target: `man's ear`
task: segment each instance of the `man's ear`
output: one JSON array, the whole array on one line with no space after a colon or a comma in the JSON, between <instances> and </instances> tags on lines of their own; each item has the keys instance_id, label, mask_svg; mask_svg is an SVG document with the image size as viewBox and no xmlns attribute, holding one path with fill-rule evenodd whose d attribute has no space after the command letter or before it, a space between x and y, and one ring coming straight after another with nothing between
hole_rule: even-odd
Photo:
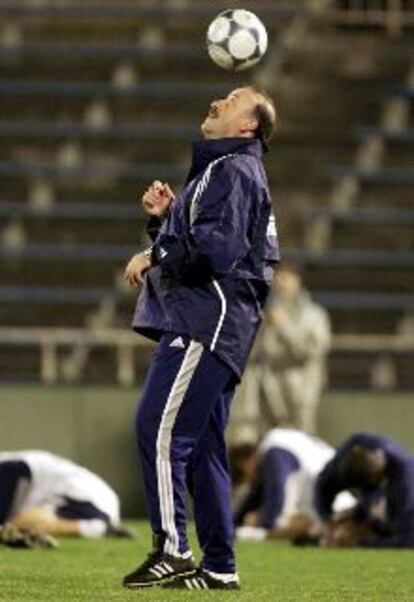
<instances>
[{"instance_id":1,"label":"man's ear","mask_svg":"<svg viewBox=\"0 0 414 602\"><path fill-rule=\"evenodd\" d=\"M244 135L249 134L249 133L254 134L258 126L258 122L257 119L253 118L250 117L243 122L240 128L240 133Z\"/></svg>"},{"instance_id":2,"label":"man's ear","mask_svg":"<svg viewBox=\"0 0 414 602\"><path fill-rule=\"evenodd\" d=\"M381 471L381 472L385 469L386 463L386 458L385 453L383 449L378 448L371 451L370 454L373 465L373 466L377 471Z\"/></svg>"}]
</instances>

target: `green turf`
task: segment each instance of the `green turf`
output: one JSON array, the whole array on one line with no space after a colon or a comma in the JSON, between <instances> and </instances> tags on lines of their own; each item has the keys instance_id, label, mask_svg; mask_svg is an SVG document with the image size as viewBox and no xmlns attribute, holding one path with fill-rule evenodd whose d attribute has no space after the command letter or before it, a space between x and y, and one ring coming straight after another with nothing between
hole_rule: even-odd
<instances>
[{"instance_id":1,"label":"green turf","mask_svg":"<svg viewBox=\"0 0 414 602\"><path fill-rule=\"evenodd\" d=\"M385 551L296 549L286 544L264 543L244 543L238 545L238 561L242 584L242 592L172 592L156 589L152 590L126 591L120 587L120 578L135 566L147 551L149 539L148 527L140 522L138 526L139 538L134 541L115 540L97 541L62 540L60 549L53 551L25 551L0 548L0 599L10 601L48 601L61 602L126 600L171 601L235 599L256 602L288 602L292 601L333 602L378 602L414 602L414 552Z\"/></svg>"}]
</instances>

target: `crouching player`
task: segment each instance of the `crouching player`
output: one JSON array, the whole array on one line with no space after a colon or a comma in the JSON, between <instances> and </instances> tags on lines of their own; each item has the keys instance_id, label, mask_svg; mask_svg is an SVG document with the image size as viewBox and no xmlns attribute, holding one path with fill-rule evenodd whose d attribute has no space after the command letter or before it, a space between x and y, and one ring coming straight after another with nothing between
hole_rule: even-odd
<instances>
[{"instance_id":1,"label":"crouching player","mask_svg":"<svg viewBox=\"0 0 414 602\"><path fill-rule=\"evenodd\" d=\"M346 440L318 477L316 488L316 506L324 527L320 541L321 545L340 547L352 546L386 548L414 548L414 457L395 442L386 437L368 433L358 433ZM333 501L336 495L343 490L351 490L359 501L354 511L346 516L336 517L333 508Z\"/></svg>"},{"instance_id":2,"label":"crouching player","mask_svg":"<svg viewBox=\"0 0 414 602\"><path fill-rule=\"evenodd\" d=\"M120 525L120 503L117 495L110 486L94 473L68 460L44 451L30 451L0 452L0 525L11 524L17 529L27 532L38 532L51 535L68 535L95 538L112 535L117 536L132 536L131 532ZM3 533L7 535L15 532L7 529Z\"/></svg>"},{"instance_id":3,"label":"crouching player","mask_svg":"<svg viewBox=\"0 0 414 602\"><path fill-rule=\"evenodd\" d=\"M235 514L236 533L239 539L291 538L311 533L317 519L314 501L314 489L317 476L334 454L334 449L322 440L293 429L275 428L268 433L259 446L243 445L233 448L230 456L235 485L247 484L247 490L236 505ZM342 510L351 507L354 503L353 497L346 493L335 501L335 508Z\"/></svg>"}]
</instances>

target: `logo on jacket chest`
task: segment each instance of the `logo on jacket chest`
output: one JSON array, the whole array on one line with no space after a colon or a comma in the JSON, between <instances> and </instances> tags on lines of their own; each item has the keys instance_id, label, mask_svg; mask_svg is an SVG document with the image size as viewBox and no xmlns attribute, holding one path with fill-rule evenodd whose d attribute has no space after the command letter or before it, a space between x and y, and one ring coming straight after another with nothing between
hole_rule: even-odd
<instances>
[{"instance_id":1,"label":"logo on jacket chest","mask_svg":"<svg viewBox=\"0 0 414 602\"><path fill-rule=\"evenodd\" d=\"M266 236L271 237L275 237L277 236L275 215L271 214L269 218L269 219L266 232Z\"/></svg>"},{"instance_id":2,"label":"logo on jacket chest","mask_svg":"<svg viewBox=\"0 0 414 602\"><path fill-rule=\"evenodd\" d=\"M181 336L177 336L169 345L169 347L172 347L184 349L185 348L185 344L183 339Z\"/></svg>"}]
</instances>

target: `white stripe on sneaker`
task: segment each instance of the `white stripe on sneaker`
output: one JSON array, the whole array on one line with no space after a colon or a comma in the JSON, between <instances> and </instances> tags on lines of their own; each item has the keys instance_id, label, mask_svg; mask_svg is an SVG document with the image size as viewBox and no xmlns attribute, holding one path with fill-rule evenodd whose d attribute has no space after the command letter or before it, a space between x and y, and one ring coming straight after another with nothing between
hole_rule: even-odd
<instances>
[{"instance_id":1,"label":"white stripe on sneaker","mask_svg":"<svg viewBox=\"0 0 414 602\"><path fill-rule=\"evenodd\" d=\"M160 572L162 576L164 576L168 574L168 571L161 565L163 564L157 564L154 568Z\"/></svg>"},{"instance_id":2,"label":"white stripe on sneaker","mask_svg":"<svg viewBox=\"0 0 414 602\"><path fill-rule=\"evenodd\" d=\"M167 573L174 573L174 571L173 567L165 562L162 563L164 568L166 569Z\"/></svg>"}]
</instances>

